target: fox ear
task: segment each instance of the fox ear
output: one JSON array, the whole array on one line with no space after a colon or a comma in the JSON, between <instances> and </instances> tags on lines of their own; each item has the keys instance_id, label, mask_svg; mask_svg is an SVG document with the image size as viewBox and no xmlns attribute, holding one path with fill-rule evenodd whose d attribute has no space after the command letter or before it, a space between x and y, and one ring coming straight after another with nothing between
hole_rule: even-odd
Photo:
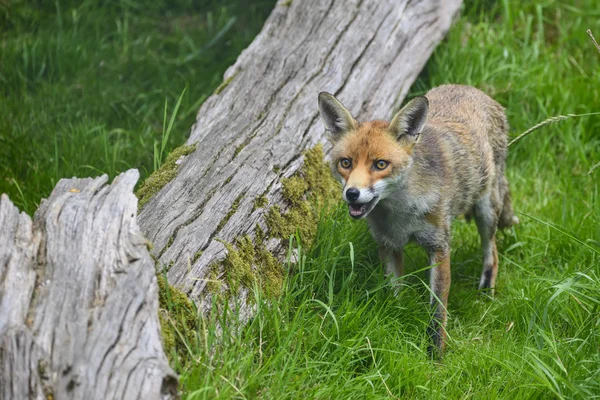
<instances>
[{"instance_id":1,"label":"fox ear","mask_svg":"<svg viewBox=\"0 0 600 400\"><path fill-rule=\"evenodd\" d=\"M390 124L390 129L397 139L408 139L411 144L416 143L426 121L428 112L429 102L427 98L423 96L419 96L414 98L401 109L393 118Z\"/></svg>"},{"instance_id":2,"label":"fox ear","mask_svg":"<svg viewBox=\"0 0 600 400\"><path fill-rule=\"evenodd\" d=\"M331 140L336 141L349 131L356 129L357 123L347 109L332 95L325 92L321 92L318 97L319 112L327 130L331 132Z\"/></svg>"}]
</instances>

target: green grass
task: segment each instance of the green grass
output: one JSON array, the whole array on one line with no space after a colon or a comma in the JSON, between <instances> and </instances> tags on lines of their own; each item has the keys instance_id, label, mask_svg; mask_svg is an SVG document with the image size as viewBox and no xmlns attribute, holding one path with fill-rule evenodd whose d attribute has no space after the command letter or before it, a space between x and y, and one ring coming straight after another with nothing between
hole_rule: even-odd
<instances>
[{"instance_id":1,"label":"green grass","mask_svg":"<svg viewBox=\"0 0 600 400\"><path fill-rule=\"evenodd\" d=\"M429 320L426 257L421 249L409 246L403 292L396 298L378 263L376 247L365 223L351 221L342 205L321 216L314 246L305 250L292 240L299 262L286 264L290 271L281 298L265 299L258 289L253 292L257 312L247 325L240 324L224 305L214 302L212 317L199 317L196 339L185 338L184 357L170 354L173 366L181 375L182 389L187 399L220 398L475 398L550 398L581 399L600 398L600 169L587 173L600 159L600 116L575 117L538 129L514 144L509 150L508 175L521 225L497 237L501 263L495 299L484 298L476 290L481 269L479 242L474 225L459 219L453 227L452 286L449 301L449 346L441 364L427 358L425 329ZM135 7L132 2L112 2L108 8L94 8L88 0L74 14L71 7L33 9L21 3L17 16L2 21L1 89L10 95L0 98L0 177L0 188L30 212L61 176L98 174L98 170L113 174L132 165L151 170L155 159L154 146L162 147L163 122L168 124L178 98L187 86L164 152L183 142L200 101L219 85L224 68L253 37L272 3L257 5L251 17L233 1L222 10L217 1L201 3L200 24L183 24L195 6L182 1L168 7L159 1L155 7ZM416 95L444 82L464 83L480 87L506 106L513 138L551 116L600 112L600 56L585 31L590 27L600 37L600 13L595 0L518 2L469 1L462 16L436 51L410 94ZM184 61L198 48L208 48L209 54L189 63ZM238 16L234 25L219 39L232 16ZM165 97L169 105L165 118Z\"/></svg>"},{"instance_id":2,"label":"green grass","mask_svg":"<svg viewBox=\"0 0 600 400\"><path fill-rule=\"evenodd\" d=\"M185 0L41 1L10 0L0 3L0 164L0 193L7 193L20 208L32 214L42 197L47 197L58 180L65 177L108 174L112 177L129 168L140 168L143 177L153 171L169 150L184 142L200 105L220 84L225 70L256 35L273 6L275 0L257 0L248 5L236 0ZM185 89L178 111L175 106Z\"/></svg>"}]
</instances>

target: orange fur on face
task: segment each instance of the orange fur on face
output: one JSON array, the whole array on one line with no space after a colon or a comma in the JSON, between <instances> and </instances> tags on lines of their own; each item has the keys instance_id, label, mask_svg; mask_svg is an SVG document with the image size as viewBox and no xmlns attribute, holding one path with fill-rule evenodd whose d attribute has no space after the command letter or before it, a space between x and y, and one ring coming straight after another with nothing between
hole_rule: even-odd
<instances>
[{"instance_id":1,"label":"orange fur on face","mask_svg":"<svg viewBox=\"0 0 600 400\"><path fill-rule=\"evenodd\" d=\"M412 147L402 145L388 130L389 123L382 121L373 121L360 124L359 128L343 136L335 145L333 151L333 158L337 165L337 170L346 182L346 186L351 187L364 188L371 187L379 180L396 175L408 164ZM348 158L353 163L349 169L342 168L339 162L340 158ZM383 170L379 170L374 167L374 163L380 160L388 161L389 165Z\"/></svg>"}]
</instances>

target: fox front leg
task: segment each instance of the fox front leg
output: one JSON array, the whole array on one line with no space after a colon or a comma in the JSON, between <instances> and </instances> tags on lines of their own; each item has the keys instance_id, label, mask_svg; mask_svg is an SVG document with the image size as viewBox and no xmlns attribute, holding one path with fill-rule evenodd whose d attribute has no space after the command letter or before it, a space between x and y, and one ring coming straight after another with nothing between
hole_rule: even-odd
<instances>
[{"instance_id":1,"label":"fox front leg","mask_svg":"<svg viewBox=\"0 0 600 400\"><path fill-rule=\"evenodd\" d=\"M400 285L398 279L403 275L404 269L404 257L403 250L391 250L386 248L382 245L380 245L379 250L379 256L382 263L385 267L385 272L386 276L392 276L395 278L392 283L395 289L394 290L395 295L398 296L400 289Z\"/></svg>"},{"instance_id":2,"label":"fox front leg","mask_svg":"<svg viewBox=\"0 0 600 400\"><path fill-rule=\"evenodd\" d=\"M404 272L404 258L403 249L397 250L393 250L389 249L382 245L379 245L379 257L382 263L385 267L385 272L386 276L392 275L396 278L400 278Z\"/></svg>"},{"instance_id":3,"label":"fox front leg","mask_svg":"<svg viewBox=\"0 0 600 400\"><path fill-rule=\"evenodd\" d=\"M428 353L432 356L442 356L445 345L447 314L447 303L451 280L450 267L450 253L449 249L434 251L430 253L430 265L433 265L430 271L430 285L431 293L430 302L433 312L433 317L428 328L428 334L431 339L431 343L428 349Z\"/></svg>"}]
</instances>

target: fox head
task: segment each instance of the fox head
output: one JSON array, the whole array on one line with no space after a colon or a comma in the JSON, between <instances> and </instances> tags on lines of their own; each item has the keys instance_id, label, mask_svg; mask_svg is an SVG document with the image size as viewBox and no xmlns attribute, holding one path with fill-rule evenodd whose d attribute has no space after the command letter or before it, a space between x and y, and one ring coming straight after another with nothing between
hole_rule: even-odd
<instances>
[{"instance_id":1,"label":"fox head","mask_svg":"<svg viewBox=\"0 0 600 400\"><path fill-rule=\"evenodd\" d=\"M384 121L357 122L346 108L331 94L323 92L319 94L319 111L333 145L332 158L334 173L343 186L343 197L349 207L349 215L355 219L365 218L380 201L386 198L393 191L393 187L397 184L411 167L413 161L412 152L426 121L429 104L427 98L423 96L414 98L394 116L389 123Z\"/></svg>"}]
</instances>

